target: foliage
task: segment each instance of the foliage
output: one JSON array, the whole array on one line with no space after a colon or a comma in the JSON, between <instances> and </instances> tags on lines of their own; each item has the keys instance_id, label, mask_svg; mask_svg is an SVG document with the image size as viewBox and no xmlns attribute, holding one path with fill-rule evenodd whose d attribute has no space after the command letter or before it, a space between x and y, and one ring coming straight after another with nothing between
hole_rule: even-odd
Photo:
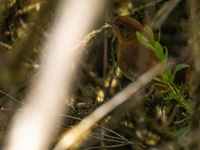
<instances>
[{"instance_id":1,"label":"foliage","mask_svg":"<svg viewBox=\"0 0 200 150\"><path fill-rule=\"evenodd\" d=\"M159 30L159 37L157 41L155 40L154 39L154 35L152 30L148 25L146 28L147 37L146 37L142 34L140 32L136 32L136 35L139 42L148 49L152 51L153 51L157 58L158 59L162 62L166 63L167 65L167 68L165 72L159 77L155 78L155 81L159 82L161 84L157 84L158 86L165 87L167 88L168 94L162 99L165 100L175 100L178 102L178 106L181 107L182 107L186 110L187 114L183 120L181 121L177 121L176 124L179 124L183 122L184 121L189 119L189 115L191 115L192 111L192 100L186 96L184 91L177 87L174 81L175 77L177 72L181 70L189 67L189 65L187 64L180 64L176 65L174 69L170 69L172 68L167 64L168 57L168 50L166 46L162 46L159 41L160 41L160 37L161 33ZM172 134L175 136L185 135L189 130L189 129L185 127L182 129L180 129L174 132L176 133Z\"/></svg>"}]
</instances>

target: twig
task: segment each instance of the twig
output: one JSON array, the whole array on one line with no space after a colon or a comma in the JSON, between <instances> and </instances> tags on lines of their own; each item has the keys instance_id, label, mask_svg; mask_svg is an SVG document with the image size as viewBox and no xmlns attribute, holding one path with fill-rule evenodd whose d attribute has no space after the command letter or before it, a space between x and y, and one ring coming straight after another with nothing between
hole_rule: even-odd
<instances>
[{"instance_id":1,"label":"twig","mask_svg":"<svg viewBox=\"0 0 200 150\"><path fill-rule=\"evenodd\" d=\"M91 32L85 36L83 41L82 42L82 43L86 48L88 44L95 38L96 38L101 34L110 29L111 29L111 25L107 23L106 22L103 26L98 29Z\"/></svg>"},{"instance_id":2,"label":"twig","mask_svg":"<svg viewBox=\"0 0 200 150\"><path fill-rule=\"evenodd\" d=\"M20 103L21 104L25 104L14 97L8 94L1 90L0 89L0 93L1 93L14 101Z\"/></svg>"},{"instance_id":3,"label":"twig","mask_svg":"<svg viewBox=\"0 0 200 150\"><path fill-rule=\"evenodd\" d=\"M0 41L0 46L4 47L10 50L12 49L12 46L9 45Z\"/></svg>"},{"instance_id":4,"label":"twig","mask_svg":"<svg viewBox=\"0 0 200 150\"><path fill-rule=\"evenodd\" d=\"M112 139L104 138L98 135L99 136L96 136L90 133L89 135L97 139L103 140L104 141L108 141L118 143L125 143L125 141L117 140Z\"/></svg>"},{"instance_id":5,"label":"twig","mask_svg":"<svg viewBox=\"0 0 200 150\"><path fill-rule=\"evenodd\" d=\"M17 15L21 15L29 12L33 10L39 11L40 7L41 4L45 2L43 1L39 2L35 2L37 3L30 5L26 7L21 10L20 10L15 14Z\"/></svg>"},{"instance_id":6,"label":"twig","mask_svg":"<svg viewBox=\"0 0 200 150\"><path fill-rule=\"evenodd\" d=\"M132 10L131 13L132 14L133 14L142 10L147 7L155 5L165 0L156 0L158 1L153 1L144 5L141 6Z\"/></svg>"},{"instance_id":7,"label":"twig","mask_svg":"<svg viewBox=\"0 0 200 150\"><path fill-rule=\"evenodd\" d=\"M124 143L124 144L108 145L106 146L97 146L85 149L86 150L98 149L107 148L114 148L124 146L129 144Z\"/></svg>"}]
</instances>

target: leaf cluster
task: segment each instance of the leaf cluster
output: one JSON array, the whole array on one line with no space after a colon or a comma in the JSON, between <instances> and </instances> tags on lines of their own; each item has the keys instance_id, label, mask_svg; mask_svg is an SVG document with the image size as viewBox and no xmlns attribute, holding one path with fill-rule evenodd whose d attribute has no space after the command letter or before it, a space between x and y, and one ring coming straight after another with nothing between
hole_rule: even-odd
<instances>
[{"instance_id":1,"label":"leaf cluster","mask_svg":"<svg viewBox=\"0 0 200 150\"><path fill-rule=\"evenodd\" d=\"M149 50L153 51L155 55L160 62L166 63L167 67L167 68L163 74L155 79L155 81L159 83L158 86L164 87L166 88L168 92L167 96L163 98L163 100L167 100L169 101L174 100L178 101L177 108L181 107L185 109L186 113L184 111L184 119L174 122L176 124L180 124L190 119L190 116L192 112L192 101L185 93L181 88L178 88L174 81L175 78L178 71L182 70L189 67L189 65L187 64L180 64L176 65L174 69L169 66L168 61L168 50L166 46L163 46L160 42L160 38L161 34L160 30L159 33L158 40L155 40L153 31L152 30L148 25L146 28L146 32L147 36L146 36L139 32L136 32L136 36L139 42L145 47ZM185 127L175 131L172 136L177 136L184 135L189 132L188 126Z\"/></svg>"}]
</instances>

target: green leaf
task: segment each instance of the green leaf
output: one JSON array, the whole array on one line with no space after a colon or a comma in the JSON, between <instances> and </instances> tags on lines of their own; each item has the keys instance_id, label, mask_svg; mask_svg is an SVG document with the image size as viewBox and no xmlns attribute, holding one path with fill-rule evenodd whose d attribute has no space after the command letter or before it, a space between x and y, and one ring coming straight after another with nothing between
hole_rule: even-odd
<instances>
[{"instance_id":1,"label":"green leaf","mask_svg":"<svg viewBox=\"0 0 200 150\"><path fill-rule=\"evenodd\" d=\"M175 100L176 99L176 95L174 95L171 91L170 93L169 91L168 96L164 97L163 100Z\"/></svg>"},{"instance_id":2,"label":"green leaf","mask_svg":"<svg viewBox=\"0 0 200 150\"><path fill-rule=\"evenodd\" d=\"M161 29L159 29L158 38L158 42L160 42L161 33Z\"/></svg>"},{"instance_id":3,"label":"green leaf","mask_svg":"<svg viewBox=\"0 0 200 150\"><path fill-rule=\"evenodd\" d=\"M154 43L155 42L154 39L154 35L152 29L148 26L146 26L146 31L149 37L151 42Z\"/></svg>"},{"instance_id":4,"label":"green leaf","mask_svg":"<svg viewBox=\"0 0 200 150\"><path fill-rule=\"evenodd\" d=\"M189 115L184 112L181 113L181 114L186 117L189 117L187 116Z\"/></svg>"},{"instance_id":5,"label":"green leaf","mask_svg":"<svg viewBox=\"0 0 200 150\"><path fill-rule=\"evenodd\" d=\"M189 98L185 100L186 104L191 108L192 108L193 103L191 99L190 100Z\"/></svg>"},{"instance_id":6,"label":"green leaf","mask_svg":"<svg viewBox=\"0 0 200 150\"><path fill-rule=\"evenodd\" d=\"M161 83L166 84L167 84L167 82L157 77L155 77L154 80Z\"/></svg>"},{"instance_id":7,"label":"green leaf","mask_svg":"<svg viewBox=\"0 0 200 150\"><path fill-rule=\"evenodd\" d=\"M146 38L147 37L144 37L141 33L137 31L136 34L137 39L140 43L141 44L148 49L154 51L154 47L152 45Z\"/></svg>"},{"instance_id":8,"label":"green leaf","mask_svg":"<svg viewBox=\"0 0 200 150\"><path fill-rule=\"evenodd\" d=\"M163 48L161 44L157 41L156 42L155 41L153 45L154 47L154 51L156 55L157 58L162 61L165 59L163 52Z\"/></svg>"},{"instance_id":9,"label":"green leaf","mask_svg":"<svg viewBox=\"0 0 200 150\"><path fill-rule=\"evenodd\" d=\"M162 47L164 48L164 53L163 51L164 55L164 61L167 62L168 56L168 50L166 46Z\"/></svg>"},{"instance_id":10,"label":"green leaf","mask_svg":"<svg viewBox=\"0 0 200 150\"><path fill-rule=\"evenodd\" d=\"M169 83L172 75L172 72L170 67L168 67L162 75L162 79L167 82Z\"/></svg>"},{"instance_id":11,"label":"green leaf","mask_svg":"<svg viewBox=\"0 0 200 150\"><path fill-rule=\"evenodd\" d=\"M184 119L177 121L174 122L174 124L180 124L187 120L188 120L188 118L184 118Z\"/></svg>"},{"instance_id":12,"label":"green leaf","mask_svg":"<svg viewBox=\"0 0 200 150\"><path fill-rule=\"evenodd\" d=\"M176 75L177 72L185 68L188 68L190 66L187 64L180 64L178 65L177 65L173 71L172 76L172 80L173 82Z\"/></svg>"},{"instance_id":13,"label":"green leaf","mask_svg":"<svg viewBox=\"0 0 200 150\"><path fill-rule=\"evenodd\" d=\"M184 106L178 103L177 105L176 103L176 107L177 109L183 107L184 107Z\"/></svg>"},{"instance_id":14,"label":"green leaf","mask_svg":"<svg viewBox=\"0 0 200 150\"><path fill-rule=\"evenodd\" d=\"M190 127L188 126L185 127L180 129L175 131L176 132L173 132L172 136L175 137L183 136L187 134L189 131Z\"/></svg>"}]
</instances>

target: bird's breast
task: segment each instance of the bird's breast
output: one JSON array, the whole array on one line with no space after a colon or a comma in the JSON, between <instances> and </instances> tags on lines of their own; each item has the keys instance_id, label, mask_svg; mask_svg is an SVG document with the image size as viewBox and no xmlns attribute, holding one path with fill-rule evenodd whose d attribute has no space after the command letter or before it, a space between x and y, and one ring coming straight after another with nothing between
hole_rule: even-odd
<instances>
[{"instance_id":1,"label":"bird's breast","mask_svg":"<svg viewBox=\"0 0 200 150\"><path fill-rule=\"evenodd\" d=\"M123 42L119 44L118 51L117 62L120 69L125 76L130 79L132 75L136 76L138 76L140 75L149 69L154 65L155 65L158 60L156 58L152 51L149 50L144 47L135 39L135 40L127 42Z\"/></svg>"}]
</instances>

